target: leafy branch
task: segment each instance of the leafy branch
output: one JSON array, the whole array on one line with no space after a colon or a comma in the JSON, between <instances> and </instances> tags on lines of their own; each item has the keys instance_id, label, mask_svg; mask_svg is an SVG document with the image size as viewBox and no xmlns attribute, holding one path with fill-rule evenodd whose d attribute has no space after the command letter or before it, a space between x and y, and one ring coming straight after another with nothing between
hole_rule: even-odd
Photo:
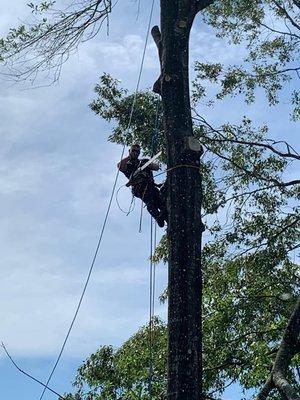
<instances>
[{"instance_id":1,"label":"leafy branch","mask_svg":"<svg viewBox=\"0 0 300 400\"><path fill-rule=\"evenodd\" d=\"M68 7L64 11L56 10L51 7L54 3L50 3L48 7L41 7L37 9L31 2L29 5L36 17L34 24L23 25L10 30L6 38L0 39L0 59L8 71L2 73L8 78L19 81L24 81L29 80L33 83L40 72L49 72L53 69L53 82L59 79L61 68L63 64L67 61L71 53L75 51L80 43L84 42L91 39L97 35L104 21L107 20L112 8L111 0L83 0L80 2Z\"/></svg>"}]
</instances>

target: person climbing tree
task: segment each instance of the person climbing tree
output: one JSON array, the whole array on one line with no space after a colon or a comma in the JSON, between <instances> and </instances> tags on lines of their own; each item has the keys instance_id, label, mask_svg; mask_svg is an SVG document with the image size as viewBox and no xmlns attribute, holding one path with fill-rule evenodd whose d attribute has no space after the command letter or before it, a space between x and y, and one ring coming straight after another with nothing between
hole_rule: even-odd
<instances>
[{"instance_id":1,"label":"person climbing tree","mask_svg":"<svg viewBox=\"0 0 300 400\"><path fill-rule=\"evenodd\" d=\"M159 185L154 182L153 171L159 170L159 165L156 163L150 163L143 171L137 171L150 159L139 159L141 149L139 144L133 144L129 150L129 156L121 160L117 165L120 171L129 179L128 186L132 186L132 192L134 196L141 199L146 205L148 211L157 222L160 227L164 227L164 223L167 222L167 213L166 202L163 195L163 188L159 189Z\"/></svg>"}]
</instances>

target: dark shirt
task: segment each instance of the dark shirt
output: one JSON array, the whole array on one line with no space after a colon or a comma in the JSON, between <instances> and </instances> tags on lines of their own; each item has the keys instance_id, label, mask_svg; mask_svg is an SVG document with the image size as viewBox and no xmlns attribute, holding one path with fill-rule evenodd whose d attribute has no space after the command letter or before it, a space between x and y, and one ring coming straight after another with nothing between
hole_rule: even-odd
<instances>
[{"instance_id":1,"label":"dark shirt","mask_svg":"<svg viewBox=\"0 0 300 400\"><path fill-rule=\"evenodd\" d=\"M136 160L129 159L126 163L125 167L122 171L127 178L130 179L133 173L138 169L140 165L140 160L138 159L134 159Z\"/></svg>"},{"instance_id":2,"label":"dark shirt","mask_svg":"<svg viewBox=\"0 0 300 400\"><path fill-rule=\"evenodd\" d=\"M124 158L119 165L119 168L124 174L128 179L130 179L135 171L139 168L143 166L145 163L149 161L149 159L140 159L142 160L136 159L132 159L128 157ZM141 172L141 177L142 175L143 179L153 181L153 174L152 170L148 167L147 167Z\"/></svg>"}]
</instances>

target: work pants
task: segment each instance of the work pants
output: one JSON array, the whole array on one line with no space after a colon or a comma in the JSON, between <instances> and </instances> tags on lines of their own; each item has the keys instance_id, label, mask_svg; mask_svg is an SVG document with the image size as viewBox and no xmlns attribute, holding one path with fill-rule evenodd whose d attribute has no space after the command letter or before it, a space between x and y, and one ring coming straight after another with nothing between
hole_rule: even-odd
<instances>
[{"instance_id":1,"label":"work pants","mask_svg":"<svg viewBox=\"0 0 300 400\"><path fill-rule=\"evenodd\" d=\"M140 198L146 204L148 212L156 219L164 213L165 219L167 221L167 215L166 204L162 200L159 189L152 183L147 183L149 184L133 187L132 191L134 196Z\"/></svg>"}]
</instances>

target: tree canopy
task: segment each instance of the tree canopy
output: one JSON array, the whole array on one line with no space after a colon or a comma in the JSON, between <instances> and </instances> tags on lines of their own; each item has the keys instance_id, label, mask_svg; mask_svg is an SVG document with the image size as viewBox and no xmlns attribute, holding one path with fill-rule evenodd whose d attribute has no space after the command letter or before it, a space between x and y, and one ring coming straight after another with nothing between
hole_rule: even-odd
<instances>
[{"instance_id":1,"label":"tree canopy","mask_svg":"<svg viewBox=\"0 0 300 400\"><path fill-rule=\"evenodd\" d=\"M263 87L270 105L275 106L287 98L288 84L292 79L297 80L297 65L298 45L296 29L299 16L299 4L295 2L228 2L216 2L205 11L205 22L213 26L218 36L229 40L233 44L245 46L245 56L240 65L224 66L220 64L197 62L195 66L196 76L193 92L194 108L194 128L206 150L202 167L204 191L203 215L207 217L206 226L211 236L203 251L204 273L204 301L203 312L204 338L205 392L209 398L218 398L226 386L236 381L245 389L259 389L263 387L272 367L287 324L299 294L299 266L292 257L299 246L299 180L288 179L291 163L299 163L299 155L287 142L269 139L269 126L254 127L252 122L245 116L238 126L225 122L219 127L213 127L198 111L199 101L206 98L211 105L229 95L244 94L246 103L255 102L256 90ZM153 133L153 123L159 99L149 91L140 93L131 131L125 132L126 111L132 99L126 90L118 87L118 82L105 74L95 89L98 97L91 105L92 110L107 120L116 122L109 140L128 144L138 140L147 154ZM299 356L294 357L288 372L289 381L296 387L300 384L297 368ZM294 121L298 118L297 92L293 90L290 94L291 114ZM167 245L164 239L157 250L157 260L167 260ZM205 78L217 86L214 99L205 86ZM158 131L158 147L164 149L164 138L159 118ZM286 31L274 28L275 24L286 27ZM271 397L278 398L278 392L274 391ZM167 290L162 298L167 299Z\"/></svg>"},{"instance_id":2,"label":"tree canopy","mask_svg":"<svg viewBox=\"0 0 300 400\"><path fill-rule=\"evenodd\" d=\"M203 90L203 80L207 79L216 84L217 88L216 98L221 99L229 95L243 94L247 103L252 103L255 99L256 89L260 88L264 90L270 105L277 105L280 100L289 101L291 105L291 116L294 121L300 118L299 88L291 82L297 82L300 70L299 61L300 15L300 3L296 0L275 0L251 1L240 0L236 1L226 0L221 2L217 1L205 11L204 20L215 30L217 37L226 39L234 45L243 45L242 55L240 64L225 66L217 62L205 63L200 61L196 63L197 82Z\"/></svg>"},{"instance_id":3,"label":"tree canopy","mask_svg":"<svg viewBox=\"0 0 300 400\"><path fill-rule=\"evenodd\" d=\"M203 213L206 218L206 228L210 235L203 251L204 285L203 309L205 394L210 398L218 398L227 385L237 382L245 389L259 389L263 384L272 366L287 323L294 308L299 292L299 266L293 259L294 252L299 246L299 182L287 179L286 169L293 163L299 163L299 155L287 143L279 144L267 138L268 130L266 126L255 129L246 117L239 126L227 124L215 130L201 117L196 116L194 129L200 137L206 151L202 166L204 194ZM126 117L130 111L131 97L126 90L119 88L117 81L105 73L95 89L98 98L91 104L92 110L109 121L115 121L115 126L109 140L120 143L140 142L145 152L149 154L158 98L150 92L139 92L131 130L125 131ZM168 259L167 241L163 239L156 252L155 261ZM300 359L296 356L289 368L289 381L298 385L297 365ZM163 148L163 136L158 123L158 147ZM157 348L156 358L165 356L166 347ZM166 382L158 376L162 393ZM145 368L143 379L147 379L147 361L144 361ZM101 379L95 386L101 395ZM132 379L131 389L138 384L138 380ZM167 300L167 290L162 296L162 300ZM148 399L146 393L139 398Z\"/></svg>"},{"instance_id":4,"label":"tree canopy","mask_svg":"<svg viewBox=\"0 0 300 400\"><path fill-rule=\"evenodd\" d=\"M291 120L296 121L300 115L299 91L296 86L299 75L299 51L300 3L296 0L229 0L221 1L215 0L204 11L202 22L208 24L218 37L243 48L241 62L234 65L224 65L216 60L209 62L197 61L195 67L196 76L193 86L193 118L195 135L202 141L205 151L201 167L204 193L203 212L208 237L203 250L204 287L203 300L204 360L204 391L208 399L218 399L229 384L238 383L244 390L254 389L258 398L280 399L289 397L268 384L268 379L278 362L278 354L291 345L284 372L292 390L299 388L299 328L290 316L297 314L300 282L299 267L296 256L300 238L299 221L300 180L290 178L290 172L294 165L299 165L300 155L282 136L282 141L271 140L268 125L258 126L245 116L237 125L226 121L216 128L199 110L200 101L204 100L212 106L226 97L243 95L246 103L255 103L257 93L264 91L271 107L289 101ZM111 11L111 2L86 0L65 11L53 11L53 2L43 3L39 6L28 4L39 21L29 27L23 26L11 30L8 36L0 41L0 56L8 66L12 61L10 73L18 79L34 79L36 73L54 67L58 74L62 64L81 41L94 36ZM77 393L68 398L107 399L148 399L149 369L148 326L144 326L118 349L105 345L90 356L79 369L75 383ZM154 122L158 109L157 147L163 150L161 161L165 161L165 140L162 127L162 109L160 100L152 91L139 92L130 130L126 129L133 96L108 74L104 74L95 89L97 97L91 105L92 111L115 125L109 139L116 143L130 144L138 140L146 154L150 154ZM153 389L154 399L166 399L166 324L156 318L154 325L155 339ZM168 260L167 243L164 237L155 254L155 261ZM28 64L25 59L34 49L33 63ZM293 326L296 339L289 334L289 326ZM161 295L162 302L167 300L168 291ZM50 12L51 20L44 16ZM207 81L214 84L213 91Z\"/></svg>"}]
</instances>

